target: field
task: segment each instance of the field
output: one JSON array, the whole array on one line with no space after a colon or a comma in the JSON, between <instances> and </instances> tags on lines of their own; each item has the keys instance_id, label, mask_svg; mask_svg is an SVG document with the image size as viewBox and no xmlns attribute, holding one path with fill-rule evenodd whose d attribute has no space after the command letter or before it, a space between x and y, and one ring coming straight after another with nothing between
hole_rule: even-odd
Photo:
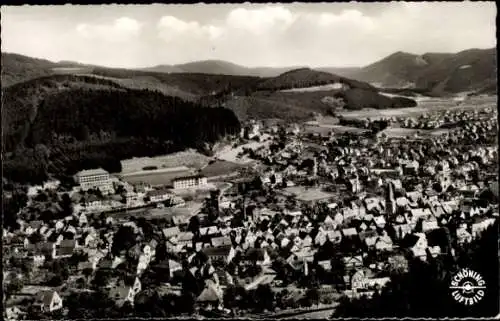
<instances>
[{"instance_id":1,"label":"field","mask_svg":"<svg viewBox=\"0 0 500 321\"><path fill-rule=\"evenodd\" d=\"M292 187L288 187L284 189L285 193L295 195L298 200L307 202L312 201L314 201L326 199L334 196L334 195L330 193L324 192L317 188L307 188L299 186L294 186Z\"/></svg>"},{"instance_id":2,"label":"field","mask_svg":"<svg viewBox=\"0 0 500 321\"><path fill-rule=\"evenodd\" d=\"M366 109L355 111L344 111L337 113L341 116L347 119L360 119L369 118L374 119L392 117L397 117L418 116L429 112L451 110L453 111L468 110L487 107L495 107L497 97L489 96L487 97L479 97L464 101L458 101L452 98L446 99L433 99L418 101L418 107L386 109Z\"/></svg>"},{"instance_id":3,"label":"field","mask_svg":"<svg viewBox=\"0 0 500 321\"><path fill-rule=\"evenodd\" d=\"M305 130L306 132L311 133L326 134L332 131L339 134L346 133L356 133L360 134L366 132L367 130L355 127L346 126L338 125L330 125L322 124L324 125L312 126L307 126Z\"/></svg>"},{"instance_id":4,"label":"field","mask_svg":"<svg viewBox=\"0 0 500 321\"><path fill-rule=\"evenodd\" d=\"M268 140L263 142L255 142L257 141L246 143L248 144L241 145L235 148L231 146L226 146L216 153L215 158L226 161L231 163L244 164L248 164L254 161L250 159L246 158L238 158L237 155L242 152L244 148L247 148L255 150L260 147L269 145L270 141Z\"/></svg>"},{"instance_id":5,"label":"field","mask_svg":"<svg viewBox=\"0 0 500 321\"><path fill-rule=\"evenodd\" d=\"M204 175L209 178L211 177L215 177L224 175L228 175L244 167L244 166L236 163L222 160L214 160L216 161L210 163L205 167L201 169L201 174Z\"/></svg>"},{"instance_id":6,"label":"field","mask_svg":"<svg viewBox=\"0 0 500 321\"><path fill-rule=\"evenodd\" d=\"M388 138L400 138L411 137L415 135L415 134L420 137L437 136L442 135L450 131L447 129L423 129L401 128L388 128L381 132L381 133L385 134Z\"/></svg>"},{"instance_id":7,"label":"field","mask_svg":"<svg viewBox=\"0 0 500 321\"><path fill-rule=\"evenodd\" d=\"M121 177L122 180L130 184L144 183L149 184L152 186L171 185L173 179L194 174L194 171L189 171L183 170L181 171L171 171L165 172L157 171L147 172L143 172L139 174L125 175Z\"/></svg>"},{"instance_id":8,"label":"field","mask_svg":"<svg viewBox=\"0 0 500 321\"><path fill-rule=\"evenodd\" d=\"M159 169L164 168L170 168L184 166L198 169L207 165L210 159L206 156L191 150L188 150L172 154L153 157L147 157L135 158L122 161L122 174L142 171L145 166L155 166Z\"/></svg>"}]
</instances>

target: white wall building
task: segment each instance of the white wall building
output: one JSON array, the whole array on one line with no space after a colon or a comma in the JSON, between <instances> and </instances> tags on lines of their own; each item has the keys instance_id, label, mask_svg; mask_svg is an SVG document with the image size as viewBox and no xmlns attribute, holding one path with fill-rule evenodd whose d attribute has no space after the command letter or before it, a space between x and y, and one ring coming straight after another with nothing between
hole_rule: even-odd
<instances>
[{"instance_id":1,"label":"white wall building","mask_svg":"<svg viewBox=\"0 0 500 321\"><path fill-rule=\"evenodd\" d=\"M80 171L74 176L75 180L80 186L82 190L87 190L95 188L99 188L103 192L110 192L113 188L109 173L101 168L96 169Z\"/></svg>"},{"instance_id":2,"label":"white wall building","mask_svg":"<svg viewBox=\"0 0 500 321\"><path fill-rule=\"evenodd\" d=\"M174 179L173 182L174 189L180 189L195 188L202 187L207 185L207 178L203 176L189 176L187 177L182 177Z\"/></svg>"}]
</instances>

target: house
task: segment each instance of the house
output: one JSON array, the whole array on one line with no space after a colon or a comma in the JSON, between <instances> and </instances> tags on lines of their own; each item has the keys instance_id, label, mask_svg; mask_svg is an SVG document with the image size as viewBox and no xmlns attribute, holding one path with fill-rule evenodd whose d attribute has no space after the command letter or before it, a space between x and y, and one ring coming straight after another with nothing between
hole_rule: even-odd
<instances>
[{"instance_id":1,"label":"house","mask_svg":"<svg viewBox=\"0 0 500 321\"><path fill-rule=\"evenodd\" d=\"M378 238L375 244L375 249L379 251L392 251L393 249L393 243L391 238L386 233L382 236L378 237Z\"/></svg>"},{"instance_id":2,"label":"house","mask_svg":"<svg viewBox=\"0 0 500 321\"><path fill-rule=\"evenodd\" d=\"M473 238L472 234L468 231L466 224L462 224L464 225L458 227L456 230L457 242L460 244L466 243L470 243L471 242Z\"/></svg>"},{"instance_id":3,"label":"house","mask_svg":"<svg viewBox=\"0 0 500 321\"><path fill-rule=\"evenodd\" d=\"M171 279L172 278L174 277L174 273L178 271L182 271L183 269L182 264L174 260L169 259L168 262L168 268Z\"/></svg>"},{"instance_id":4,"label":"house","mask_svg":"<svg viewBox=\"0 0 500 321\"><path fill-rule=\"evenodd\" d=\"M171 198L171 194L168 190L164 189L160 189L156 190L152 190L147 192L146 195L146 199L147 197L150 201L151 202L160 202L165 201Z\"/></svg>"},{"instance_id":5,"label":"house","mask_svg":"<svg viewBox=\"0 0 500 321\"><path fill-rule=\"evenodd\" d=\"M234 252L233 254L234 249L229 245L224 245L226 246L214 247L207 247L203 249L202 250L202 251L208 258L211 262L216 262L214 261L222 262L226 262L230 261L231 255L234 257Z\"/></svg>"},{"instance_id":6,"label":"house","mask_svg":"<svg viewBox=\"0 0 500 321\"><path fill-rule=\"evenodd\" d=\"M223 293L221 288L211 280L207 280L204 288L196 300L197 303L207 308L219 308L219 307L223 300Z\"/></svg>"},{"instance_id":7,"label":"house","mask_svg":"<svg viewBox=\"0 0 500 321\"><path fill-rule=\"evenodd\" d=\"M424 233L431 230L438 229L439 227L437 219L434 217L433 217L426 220L422 221L422 232L424 232Z\"/></svg>"},{"instance_id":8,"label":"house","mask_svg":"<svg viewBox=\"0 0 500 321\"><path fill-rule=\"evenodd\" d=\"M24 313L18 308L20 307L13 305L15 306L10 306L5 308L5 316L7 321L14 321L21 320Z\"/></svg>"},{"instance_id":9,"label":"house","mask_svg":"<svg viewBox=\"0 0 500 321\"><path fill-rule=\"evenodd\" d=\"M318 261L318 265L322 267L325 271L331 271L332 267L331 262L331 260L321 260L323 261Z\"/></svg>"},{"instance_id":10,"label":"house","mask_svg":"<svg viewBox=\"0 0 500 321\"><path fill-rule=\"evenodd\" d=\"M376 243L378 238L378 234L376 231L372 230L368 231L360 232L359 235L360 240L369 248L370 248L374 247Z\"/></svg>"},{"instance_id":11,"label":"house","mask_svg":"<svg viewBox=\"0 0 500 321\"><path fill-rule=\"evenodd\" d=\"M114 300L116 305L120 307L124 305L126 301L133 305L136 294L141 290L141 284L138 278L135 278L135 282L131 285L127 285L123 284L118 286L112 287L107 295L113 300Z\"/></svg>"},{"instance_id":12,"label":"house","mask_svg":"<svg viewBox=\"0 0 500 321\"><path fill-rule=\"evenodd\" d=\"M171 237L178 236L176 235L180 234L180 230L178 226L172 226L174 227L165 228L162 230L163 234L167 240L171 238Z\"/></svg>"},{"instance_id":13,"label":"house","mask_svg":"<svg viewBox=\"0 0 500 321\"><path fill-rule=\"evenodd\" d=\"M242 254L241 261L244 263L249 264L253 264L262 265L262 266L271 264L271 260L266 250L265 249L257 248L250 248Z\"/></svg>"},{"instance_id":14,"label":"house","mask_svg":"<svg viewBox=\"0 0 500 321\"><path fill-rule=\"evenodd\" d=\"M79 171L74 177L77 184L79 184L81 189L86 190L97 188L104 192L111 192L113 189L112 182L108 172L101 168L96 169Z\"/></svg>"},{"instance_id":15,"label":"house","mask_svg":"<svg viewBox=\"0 0 500 321\"><path fill-rule=\"evenodd\" d=\"M55 252L55 243L49 242L39 242L41 243L32 244L28 244L27 248L29 255L33 257L33 261L36 262L40 263L45 260L46 257L54 258L56 253Z\"/></svg>"},{"instance_id":16,"label":"house","mask_svg":"<svg viewBox=\"0 0 500 321\"><path fill-rule=\"evenodd\" d=\"M341 242L342 240L342 235L341 231L335 230L336 231L331 231L331 230L326 232L327 239L334 244L337 244Z\"/></svg>"},{"instance_id":17,"label":"house","mask_svg":"<svg viewBox=\"0 0 500 321\"><path fill-rule=\"evenodd\" d=\"M41 311L46 312L52 312L63 308L63 300L56 291L50 290L43 290L45 291L38 292L35 297L35 306L40 307Z\"/></svg>"},{"instance_id":18,"label":"house","mask_svg":"<svg viewBox=\"0 0 500 321\"><path fill-rule=\"evenodd\" d=\"M220 232L217 226L209 226L207 227L201 227L199 230L201 236L205 236L205 235L209 236L214 235Z\"/></svg>"},{"instance_id":19,"label":"house","mask_svg":"<svg viewBox=\"0 0 500 321\"><path fill-rule=\"evenodd\" d=\"M356 255L358 256L349 256L343 257L343 261L346 268L347 269L356 269L363 266L363 259L361 255Z\"/></svg>"},{"instance_id":20,"label":"house","mask_svg":"<svg viewBox=\"0 0 500 321\"><path fill-rule=\"evenodd\" d=\"M31 221L26 228L24 232L26 233L24 234L30 235L37 231L39 229L43 226L43 221L37 220L33 221Z\"/></svg>"},{"instance_id":21,"label":"house","mask_svg":"<svg viewBox=\"0 0 500 321\"><path fill-rule=\"evenodd\" d=\"M183 189L194 188L203 187L207 185L207 178L204 176L198 175L194 175L196 176L192 176L180 177L173 180L173 185L174 189Z\"/></svg>"},{"instance_id":22,"label":"house","mask_svg":"<svg viewBox=\"0 0 500 321\"><path fill-rule=\"evenodd\" d=\"M482 232L495 223L495 219L493 218L478 217L477 219L476 217L472 224L472 234L473 238L476 238L480 236Z\"/></svg>"},{"instance_id":23,"label":"house","mask_svg":"<svg viewBox=\"0 0 500 321\"><path fill-rule=\"evenodd\" d=\"M58 258L69 257L73 255L74 252L78 245L76 240L63 240L56 246L55 257Z\"/></svg>"},{"instance_id":24,"label":"house","mask_svg":"<svg viewBox=\"0 0 500 321\"><path fill-rule=\"evenodd\" d=\"M342 229L342 234L344 238L352 238L356 237L358 233L357 232L355 228L345 228L347 229Z\"/></svg>"},{"instance_id":25,"label":"house","mask_svg":"<svg viewBox=\"0 0 500 321\"><path fill-rule=\"evenodd\" d=\"M191 232L181 232L177 235L176 239L177 243L181 246L192 246L192 241L194 237L194 234Z\"/></svg>"},{"instance_id":26,"label":"house","mask_svg":"<svg viewBox=\"0 0 500 321\"><path fill-rule=\"evenodd\" d=\"M222 236L220 237L215 237L211 239L212 246L215 247L231 246L232 244L231 238L226 236Z\"/></svg>"},{"instance_id":27,"label":"house","mask_svg":"<svg viewBox=\"0 0 500 321\"><path fill-rule=\"evenodd\" d=\"M426 234L422 233L416 233L412 234L408 234L403 240L403 243L406 248L410 249L414 256L422 259L425 260L427 255L426 251L428 247L428 243L427 241Z\"/></svg>"}]
</instances>

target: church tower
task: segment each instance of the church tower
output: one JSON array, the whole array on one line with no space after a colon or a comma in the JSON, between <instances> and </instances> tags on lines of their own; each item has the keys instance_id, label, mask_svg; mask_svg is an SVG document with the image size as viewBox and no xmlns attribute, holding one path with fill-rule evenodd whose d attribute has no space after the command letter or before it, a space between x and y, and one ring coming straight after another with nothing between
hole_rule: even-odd
<instances>
[{"instance_id":1,"label":"church tower","mask_svg":"<svg viewBox=\"0 0 500 321\"><path fill-rule=\"evenodd\" d=\"M388 180L386 188L386 211L389 216L395 215L396 211L396 203L394 197L393 182Z\"/></svg>"}]
</instances>

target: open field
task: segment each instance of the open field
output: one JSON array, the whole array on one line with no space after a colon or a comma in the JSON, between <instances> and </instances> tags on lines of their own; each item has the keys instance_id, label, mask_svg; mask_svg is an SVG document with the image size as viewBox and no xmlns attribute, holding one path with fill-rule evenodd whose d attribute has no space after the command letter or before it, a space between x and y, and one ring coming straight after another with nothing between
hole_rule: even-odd
<instances>
[{"instance_id":1,"label":"open field","mask_svg":"<svg viewBox=\"0 0 500 321\"><path fill-rule=\"evenodd\" d=\"M234 148L231 146L226 146L216 153L215 158L233 163L242 164L248 164L254 160L246 158L237 158L238 154L243 151L244 148L252 149L254 150L260 147L269 145L272 141L267 140L263 142L250 142L246 144L238 146L239 147Z\"/></svg>"},{"instance_id":2,"label":"open field","mask_svg":"<svg viewBox=\"0 0 500 321\"><path fill-rule=\"evenodd\" d=\"M307 188L300 186L294 186L292 187L288 187L283 190L286 194L291 194L296 196L297 200L306 202L313 201L322 200L333 197L335 195L330 193L325 192L318 188Z\"/></svg>"},{"instance_id":3,"label":"open field","mask_svg":"<svg viewBox=\"0 0 500 321\"><path fill-rule=\"evenodd\" d=\"M280 92L299 92L297 93L304 92L327 91L336 90L342 89L343 85L340 83L334 83L330 84L315 86L299 88L295 88L283 90L280 90Z\"/></svg>"},{"instance_id":4,"label":"open field","mask_svg":"<svg viewBox=\"0 0 500 321\"><path fill-rule=\"evenodd\" d=\"M180 177L187 176L195 174L194 171L179 170L181 171L158 171L144 172L130 175L125 175L120 178L130 184L145 183L154 186L167 185L171 185L173 179Z\"/></svg>"},{"instance_id":5,"label":"open field","mask_svg":"<svg viewBox=\"0 0 500 321\"><path fill-rule=\"evenodd\" d=\"M487 107L495 107L496 103L496 97L479 97L468 100L469 101L458 102L452 98L446 100L442 99L436 99L424 101L419 101L419 106L407 108L381 109L366 109L354 111L344 111L337 113L341 116L347 119L361 119L368 118L375 119L379 118L396 117L418 116L429 112L450 110L451 111L470 110Z\"/></svg>"},{"instance_id":6,"label":"open field","mask_svg":"<svg viewBox=\"0 0 500 321\"><path fill-rule=\"evenodd\" d=\"M336 125L320 124L322 125L314 126L307 126L305 130L307 133L311 133L326 134L332 131L335 133L339 134L346 133L356 133L360 134L368 131L368 130L360 128L340 125Z\"/></svg>"},{"instance_id":7,"label":"open field","mask_svg":"<svg viewBox=\"0 0 500 321\"><path fill-rule=\"evenodd\" d=\"M145 166L154 166L159 169L183 166L199 169L209 163L210 158L192 150L187 150L181 152L165 155L153 157L146 157L134 158L121 161L122 167L122 174L142 171Z\"/></svg>"},{"instance_id":8,"label":"open field","mask_svg":"<svg viewBox=\"0 0 500 321\"><path fill-rule=\"evenodd\" d=\"M201 174L209 178L211 177L215 177L219 176L228 175L244 167L243 165L223 160L215 160L203 168L201 170Z\"/></svg>"},{"instance_id":9,"label":"open field","mask_svg":"<svg viewBox=\"0 0 500 321\"><path fill-rule=\"evenodd\" d=\"M419 137L437 136L442 135L450 131L450 129L441 129L443 128L435 129L422 129L402 128L394 127L392 128L388 128L379 133L384 134L389 138L404 138L410 136L410 137L416 135Z\"/></svg>"}]
</instances>

